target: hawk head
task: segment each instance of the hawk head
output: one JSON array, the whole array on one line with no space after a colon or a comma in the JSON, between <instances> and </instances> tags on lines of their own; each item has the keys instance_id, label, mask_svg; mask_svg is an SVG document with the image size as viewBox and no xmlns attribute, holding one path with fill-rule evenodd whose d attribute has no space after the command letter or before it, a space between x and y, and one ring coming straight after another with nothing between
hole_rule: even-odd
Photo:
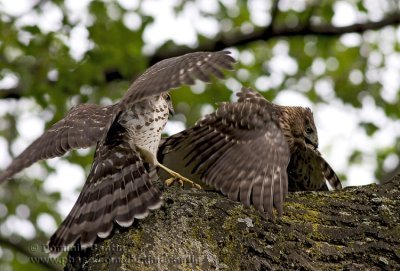
<instances>
[{"instance_id":1,"label":"hawk head","mask_svg":"<svg viewBox=\"0 0 400 271\"><path fill-rule=\"evenodd\" d=\"M314 121L313 114L310 108L305 108L299 107L299 113L302 114L302 118L299 119L303 121L297 121L297 125L294 126L295 131L293 132L301 133L304 139L304 143L307 145L311 145L312 146L316 149L318 148L318 136L316 127Z\"/></svg>"},{"instance_id":2,"label":"hawk head","mask_svg":"<svg viewBox=\"0 0 400 271\"><path fill-rule=\"evenodd\" d=\"M293 153L296 145L310 146L313 150L318 148L318 139L317 130L314 121L313 114L310 108L295 106L279 106L282 113L280 117L281 128L284 132L285 137L288 141L291 152Z\"/></svg>"}]
</instances>

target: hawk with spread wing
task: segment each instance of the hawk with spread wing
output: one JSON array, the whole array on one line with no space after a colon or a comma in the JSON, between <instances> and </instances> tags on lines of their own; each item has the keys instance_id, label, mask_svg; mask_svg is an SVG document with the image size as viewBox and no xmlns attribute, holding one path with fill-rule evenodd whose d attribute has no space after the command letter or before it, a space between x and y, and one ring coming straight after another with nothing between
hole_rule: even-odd
<instances>
[{"instance_id":1,"label":"hawk with spread wing","mask_svg":"<svg viewBox=\"0 0 400 271\"><path fill-rule=\"evenodd\" d=\"M158 152L159 159L163 163L196 179L220 191L234 201L239 201L248 206L253 205L257 210L272 216L274 206L281 215L283 207L283 202L288 191L305 190L327 190L325 178L335 190L341 188L340 180L318 151L318 136L312 113L309 108L276 105L268 101L260 94L249 88L243 88L237 93L238 101L230 103L222 103L214 113L207 115L194 126L168 138L162 144Z\"/></svg>"},{"instance_id":2,"label":"hawk with spread wing","mask_svg":"<svg viewBox=\"0 0 400 271\"><path fill-rule=\"evenodd\" d=\"M68 151L75 148L86 148L97 144L90 173L72 210L49 241L50 253L57 254L68 246L73 245L79 238L82 248L92 246L97 236L104 238L109 235L113 227L113 221L124 227L130 226L135 218L140 219L146 217L149 211L160 207L162 199L160 190L152 185L152 178L159 178L150 174L154 167L161 167L175 178L188 182L192 182L159 163L156 156L162 131L167 121L172 106L167 91L185 84L193 84L196 78L208 82L212 75L223 79L222 69L232 69L235 61L226 50L218 52L198 52L164 60L152 66L133 82L120 102L109 106L101 106L93 104L81 104L71 109L65 118L58 122L22 152L0 176L0 183L37 161L63 155Z\"/></svg>"}]
</instances>

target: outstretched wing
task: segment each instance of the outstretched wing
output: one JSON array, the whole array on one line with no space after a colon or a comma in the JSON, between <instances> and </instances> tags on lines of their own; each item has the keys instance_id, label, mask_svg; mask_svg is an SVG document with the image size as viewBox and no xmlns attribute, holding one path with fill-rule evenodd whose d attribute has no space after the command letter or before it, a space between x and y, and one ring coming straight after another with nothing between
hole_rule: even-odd
<instances>
[{"instance_id":1,"label":"outstretched wing","mask_svg":"<svg viewBox=\"0 0 400 271\"><path fill-rule=\"evenodd\" d=\"M39 160L61 156L71 149L80 148L86 148L95 145L102 137L109 128L112 123L117 108L115 105L107 106L101 106L93 104L82 104L72 108L64 118L55 124L35 141L16 158L0 176L0 184L21 170L31 165Z\"/></svg>"},{"instance_id":2,"label":"outstretched wing","mask_svg":"<svg viewBox=\"0 0 400 271\"><path fill-rule=\"evenodd\" d=\"M115 122L111 128L106 141L102 141L97 148L91 170L86 182L72 210L49 241L49 249L51 254L56 255L75 243L79 238L82 248L90 247L98 236L104 239L111 233L114 221L125 227L132 225L134 218L141 219L147 216L150 210L159 208L162 204L161 191L150 183L154 177L150 176L138 152L125 140L126 132L122 126Z\"/></svg>"},{"instance_id":3,"label":"outstretched wing","mask_svg":"<svg viewBox=\"0 0 400 271\"><path fill-rule=\"evenodd\" d=\"M162 93L185 84L194 84L194 79L198 79L209 82L211 75L223 78L222 69L231 69L235 61L226 50L220 52L200 52L192 53L177 57L166 59L152 66L132 84L120 103L110 106L102 106L91 104L85 104L79 105L71 109L65 118L57 123L29 146L24 152L20 154L4 172L0 176L0 184L21 170L42 159L46 159L62 155L71 149L76 148L85 148L93 145L100 141L113 122L118 112L131 106L139 100L143 98Z\"/></svg>"},{"instance_id":4,"label":"outstretched wing","mask_svg":"<svg viewBox=\"0 0 400 271\"><path fill-rule=\"evenodd\" d=\"M174 88L187 84L189 85L194 83L196 78L206 82L210 81L212 75L222 79L223 77L222 69L232 69L235 61L229 54L229 51L220 51L218 52L201 52L189 53L184 55L163 60L157 63L144 72L139 78L134 81L121 101L121 106L126 107L139 100L142 98L160 94Z\"/></svg>"},{"instance_id":5,"label":"outstretched wing","mask_svg":"<svg viewBox=\"0 0 400 271\"><path fill-rule=\"evenodd\" d=\"M272 210L275 206L281 215L283 206L283 200L287 193L287 176L286 169L289 162L290 155L287 143L272 113L272 106L261 96L253 95L251 99L243 99L236 103L223 103L216 112L208 115L191 128L168 138L160 148L161 162L178 159L177 155L181 156L186 166L191 168L192 173L199 174L202 181L216 188L233 200L242 202L246 205L253 205L259 210L272 216ZM243 88L238 95L240 97L254 90Z\"/></svg>"}]
</instances>

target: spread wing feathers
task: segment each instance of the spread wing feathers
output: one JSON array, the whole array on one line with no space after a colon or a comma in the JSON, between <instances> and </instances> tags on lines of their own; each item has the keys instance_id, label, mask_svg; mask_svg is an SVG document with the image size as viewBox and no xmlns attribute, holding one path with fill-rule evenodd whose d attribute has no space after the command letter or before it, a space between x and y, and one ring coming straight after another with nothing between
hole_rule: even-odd
<instances>
[{"instance_id":1,"label":"spread wing feathers","mask_svg":"<svg viewBox=\"0 0 400 271\"><path fill-rule=\"evenodd\" d=\"M111 233L114 221L125 227L132 225L134 218L141 219L146 217L150 210L159 208L162 203L161 191L152 185L150 176L143 163L137 151L131 147L129 143L123 139L124 132L122 127L117 123L110 129L114 131L112 136L108 135L107 140L101 142L96 150L95 157L89 176L72 210L49 241L49 250L51 254L56 255L75 243L79 238L82 248L92 246L97 236L104 238Z\"/></svg>"},{"instance_id":2,"label":"spread wing feathers","mask_svg":"<svg viewBox=\"0 0 400 271\"><path fill-rule=\"evenodd\" d=\"M286 141L278 125L271 117L268 106L263 106L253 101L222 104L216 112L206 116L193 127L167 139L161 147L161 156L165 156L169 153L178 152L182 153L187 166L193 167L192 172L200 175L203 182L216 188L233 200L242 202L246 205L254 205L258 210L272 215L273 205L281 215L282 211L283 200L287 193L287 176L286 169L289 162L290 154Z\"/></svg>"},{"instance_id":3,"label":"spread wing feathers","mask_svg":"<svg viewBox=\"0 0 400 271\"><path fill-rule=\"evenodd\" d=\"M223 78L222 69L232 69L235 60L230 56L228 51L221 51L219 52L198 52L164 60L152 66L131 85L121 102L115 105L109 106L102 106L91 104L85 104L79 105L71 109L65 118L58 122L35 141L20 155L16 158L10 166L0 175L0 183L4 181L24 168L29 166L38 160L61 156L71 149L76 148L85 148L93 145L100 141L113 122L119 111L130 106L139 99L162 93L185 84L194 84L194 79L198 79L209 82L211 75Z\"/></svg>"},{"instance_id":4,"label":"spread wing feathers","mask_svg":"<svg viewBox=\"0 0 400 271\"><path fill-rule=\"evenodd\" d=\"M176 57L166 59L155 64L146 71L136 80L132 84L123 98L121 105L126 107L140 99L150 96L160 94L169 90L185 84L194 84L195 79L199 79L206 82L210 81L212 75L222 79L223 77L222 69L232 69L235 61L229 54L229 51L220 51L218 52L199 52L191 53Z\"/></svg>"},{"instance_id":5,"label":"spread wing feathers","mask_svg":"<svg viewBox=\"0 0 400 271\"><path fill-rule=\"evenodd\" d=\"M338 190L342 189L341 181L332 168L328 163L322 156L317 149L317 156L321 166L321 168L323 175L329 184L334 190Z\"/></svg>"},{"instance_id":6,"label":"spread wing feathers","mask_svg":"<svg viewBox=\"0 0 400 271\"><path fill-rule=\"evenodd\" d=\"M82 104L72 108L68 113L65 118L54 124L53 126L37 139L14 160L10 165L0 176L0 183L4 181L23 169L31 165L39 160L46 159L54 157L61 156L71 149L80 148L86 148L96 144L104 135L109 128L113 121L116 110L116 105L106 106L101 106L93 104Z\"/></svg>"}]
</instances>

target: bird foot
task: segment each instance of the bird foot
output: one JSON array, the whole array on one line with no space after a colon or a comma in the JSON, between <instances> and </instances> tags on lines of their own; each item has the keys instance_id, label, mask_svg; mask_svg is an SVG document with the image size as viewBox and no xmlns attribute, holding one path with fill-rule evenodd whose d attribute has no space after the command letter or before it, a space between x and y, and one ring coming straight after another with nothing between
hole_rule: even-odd
<instances>
[{"instance_id":1,"label":"bird foot","mask_svg":"<svg viewBox=\"0 0 400 271\"><path fill-rule=\"evenodd\" d=\"M184 186L184 182L186 182L192 185L192 187L194 187L199 189L203 188L201 186L190 180L178 174L178 176L174 176L164 181L167 186L171 186L174 182L178 181L182 188Z\"/></svg>"},{"instance_id":2,"label":"bird foot","mask_svg":"<svg viewBox=\"0 0 400 271\"><path fill-rule=\"evenodd\" d=\"M166 186L170 186L175 182L177 182L175 181L179 182L182 187L184 186L184 182L180 179L178 178L172 177L170 178L166 180L165 179L165 184Z\"/></svg>"},{"instance_id":3,"label":"bird foot","mask_svg":"<svg viewBox=\"0 0 400 271\"><path fill-rule=\"evenodd\" d=\"M183 188L184 182L186 182L192 185L192 187L197 187L195 188L201 189L201 186L192 181L187 178L183 177L183 176L176 172L157 162L157 166L161 168L167 172L171 175L172 175L172 178L167 179L164 183L168 186L170 186L173 182L178 181L181 185Z\"/></svg>"}]
</instances>

